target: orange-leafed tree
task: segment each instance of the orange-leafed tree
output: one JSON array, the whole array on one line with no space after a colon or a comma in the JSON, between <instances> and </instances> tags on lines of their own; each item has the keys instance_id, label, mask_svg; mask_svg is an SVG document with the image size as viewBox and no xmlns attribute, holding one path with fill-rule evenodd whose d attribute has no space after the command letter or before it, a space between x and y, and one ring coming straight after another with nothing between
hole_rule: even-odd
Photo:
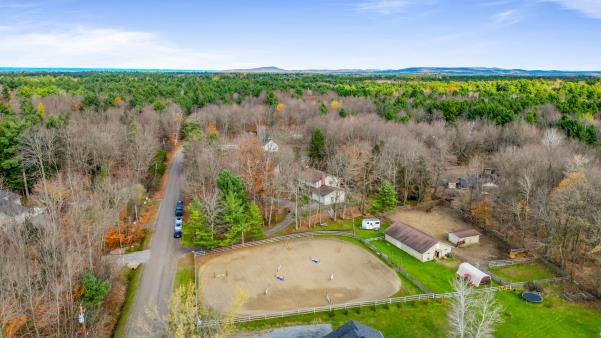
<instances>
[{"instance_id":1,"label":"orange-leafed tree","mask_svg":"<svg viewBox=\"0 0 601 338\"><path fill-rule=\"evenodd\" d=\"M113 101L113 105L116 106L120 106L123 102L122 98L120 96L116 96Z\"/></svg>"}]
</instances>

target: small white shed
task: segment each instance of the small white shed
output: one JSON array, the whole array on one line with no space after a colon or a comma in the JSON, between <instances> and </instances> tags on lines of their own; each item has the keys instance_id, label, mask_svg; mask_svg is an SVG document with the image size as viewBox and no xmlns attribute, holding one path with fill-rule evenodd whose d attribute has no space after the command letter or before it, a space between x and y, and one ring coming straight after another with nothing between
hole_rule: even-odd
<instances>
[{"instance_id":1,"label":"small white shed","mask_svg":"<svg viewBox=\"0 0 601 338\"><path fill-rule=\"evenodd\" d=\"M487 274L470 264L470 263L465 262L460 264L458 269L456 273L457 278L462 278L467 280L470 285L477 286L490 283L491 277Z\"/></svg>"},{"instance_id":2,"label":"small white shed","mask_svg":"<svg viewBox=\"0 0 601 338\"><path fill-rule=\"evenodd\" d=\"M370 230L379 230L381 225L381 220L376 218L367 218L362 220L361 228L363 229Z\"/></svg>"},{"instance_id":3,"label":"small white shed","mask_svg":"<svg viewBox=\"0 0 601 338\"><path fill-rule=\"evenodd\" d=\"M463 246L467 246L479 243L479 238L480 234L477 230L473 229L464 229L457 231L448 233L448 238L449 242L450 242L458 247Z\"/></svg>"}]
</instances>

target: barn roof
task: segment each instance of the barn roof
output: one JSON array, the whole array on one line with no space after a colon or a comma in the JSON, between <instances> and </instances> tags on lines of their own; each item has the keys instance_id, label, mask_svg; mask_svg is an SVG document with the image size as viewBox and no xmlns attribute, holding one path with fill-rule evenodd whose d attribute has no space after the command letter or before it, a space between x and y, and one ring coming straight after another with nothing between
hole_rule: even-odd
<instances>
[{"instance_id":1,"label":"barn roof","mask_svg":"<svg viewBox=\"0 0 601 338\"><path fill-rule=\"evenodd\" d=\"M381 332L370 327L360 323L353 320L350 320L334 331L323 337L326 338L384 338Z\"/></svg>"},{"instance_id":2,"label":"barn roof","mask_svg":"<svg viewBox=\"0 0 601 338\"><path fill-rule=\"evenodd\" d=\"M408 246L416 251L420 253L424 253L434 246L436 244L440 242L421 231L411 226L401 222L396 222L386 230L385 234L391 237Z\"/></svg>"},{"instance_id":3,"label":"barn roof","mask_svg":"<svg viewBox=\"0 0 601 338\"><path fill-rule=\"evenodd\" d=\"M468 237L477 236L481 234L475 229L470 229L472 228L468 229L464 229L452 232L449 234L453 234L456 236L460 238L464 238Z\"/></svg>"}]
</instances>

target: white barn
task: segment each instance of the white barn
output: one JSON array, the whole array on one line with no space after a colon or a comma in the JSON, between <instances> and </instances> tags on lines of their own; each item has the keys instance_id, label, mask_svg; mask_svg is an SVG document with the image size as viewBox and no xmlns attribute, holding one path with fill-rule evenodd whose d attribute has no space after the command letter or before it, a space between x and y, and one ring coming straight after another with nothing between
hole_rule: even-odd
<instances>
[{"instance_id":1,"label":"white barn","mask_svg":"<svg viewBox=\"0 0 601 338\"><path fill-rule=\"evenodd\" d=\"M385 239L389 242L422 262L429 261L447 256L451 251L451 246L450 246L435 239L419 230L401 222L396 222L385 231Z\"/></svg>"},{"instance_id":2,"label":"white barn","mask_svg":"<svg viewBox=\"0 0 601 338\"><path fill-rule=\"evenodd\" d=\"M458 247L463 246L467 246L479 243L480 234L477 230L473 229L465 229L457 231L448 233L448 238L449 242L450 242Z\"/></svg>"},{"instance_id":3,"label":"white barn","mask_svg":"<svg viewBox=\"0 0 601 338\"><path fill-rule=\"evenodd\" d=\"M477 286L484 284L487 284L491 282L491 277L487 274L470 264L470 263L465 262L460 264L456 273L457 278L462 278L468 281L470 285Z\"/></svg>"},{"instance_id":4,"label":"white barn","mask_svg":"<svg viewBox=\"0 0 601 338\"><path fill-rule=\"evenodd\" d=\"M363 229L372 230L379 230L381 226L381 220L376 218L367 218L362 220L361 228Z\"/></svg>"}]
</instances>

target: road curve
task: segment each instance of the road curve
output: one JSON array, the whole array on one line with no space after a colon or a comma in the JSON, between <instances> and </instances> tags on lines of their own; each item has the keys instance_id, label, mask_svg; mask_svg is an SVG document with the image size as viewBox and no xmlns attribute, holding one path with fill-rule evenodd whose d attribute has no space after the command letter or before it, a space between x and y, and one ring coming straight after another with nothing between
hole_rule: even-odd
<instances>
[{"instance_id":1,"label":"road curve","mask_svg":"<svg viewBox=\"0 0 601 338\"><path fill-rule=\"evenodd\" d=\"M158 214L157 221L154 227L154 233L150 243L150 259L142 267L140 279L132 307L129 314L125 332L125 337L154 337L161 336L165 331L164 325L167 314L169 297L172 290L176 271L177 259L185 252L181 247L178 240L173 238L174 224L174 213L176 202L180 195L180 183L183 164L183 153L181 147L173 157Z\"/></svg>"}]
</instances>

